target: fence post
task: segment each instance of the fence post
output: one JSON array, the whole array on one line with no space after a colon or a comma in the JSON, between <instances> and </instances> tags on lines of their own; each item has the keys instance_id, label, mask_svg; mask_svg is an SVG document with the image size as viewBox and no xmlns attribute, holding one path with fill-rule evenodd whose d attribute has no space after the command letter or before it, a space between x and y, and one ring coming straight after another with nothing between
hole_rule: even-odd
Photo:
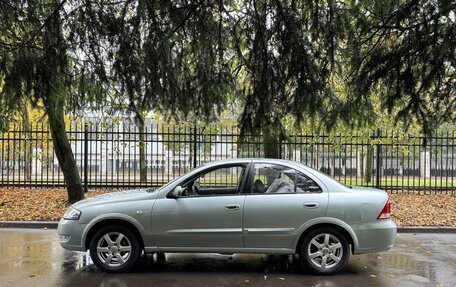
<instances>
[{"instance_id":1,"label":"fence post","mask_svg":"<svg viewBox=\"0 0 456 287\"><path fill-rule=\"evenodd\" d=\"M381 182L381 170L382 160L381 158L382 146L380 142L379 141L376 145L376 188L380 188ZM381 140L381 130L379 129L377 129L377 134L376 138L380 140Z\"/></svg>"},{"instance_id":2,"label":"fence post","mask_svg":"<svg viewBox=\"0 0 456 287\"><path fill-rule=\"evenodd\" d=\"M195 123L194 127L193 136L193 167L195 168L197 165L197 128Z\"/></svg>"},{"instance_id":3,"label":"fence post","mask_svg":"<svg viewBox=\"0 0 456 287\"><path fill-rule=\"evenodd\" d=\"M84 180L84 192L85 194L88 190L88 144L89 140L88 135L89 134L88 127L88 123L84 124L84 167L83 165L84 172L83 170L84 176L83 174Z\"/></svg>"}]
</instances>

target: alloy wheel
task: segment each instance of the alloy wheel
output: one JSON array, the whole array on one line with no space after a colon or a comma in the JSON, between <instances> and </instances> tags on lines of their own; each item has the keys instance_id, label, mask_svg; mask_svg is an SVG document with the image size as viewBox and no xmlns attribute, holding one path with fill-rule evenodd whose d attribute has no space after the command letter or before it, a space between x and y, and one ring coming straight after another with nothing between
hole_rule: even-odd
<instances>
[{"instance_id":1,"label":"alloy wheel","mask_svg":"<svg viewBox=\"0 0 456 287\"><path fill-rule=\"evenodd\" d=\"M100 238L97 243L97 248L96 250L98 258L102 263L110 267L119 267L125 264L130 259L132 251L132 245L128 237L123 234L119 232L109 232Z\"/></svg>"},{"instance_id":2,"label":"alloy wheel","mask_svg":"<svg viewBox=\"0 0 456 287\"><path fill-rule=\"evenodd\" d=\"M314 236L308 245L307 252L309 258L312 264L319 268L324 269L328 269L332 268L338 264L342 259L344 253L342 243L337 237L332 234L326 233L321 233Z\"/></svg>"}]
</instances>

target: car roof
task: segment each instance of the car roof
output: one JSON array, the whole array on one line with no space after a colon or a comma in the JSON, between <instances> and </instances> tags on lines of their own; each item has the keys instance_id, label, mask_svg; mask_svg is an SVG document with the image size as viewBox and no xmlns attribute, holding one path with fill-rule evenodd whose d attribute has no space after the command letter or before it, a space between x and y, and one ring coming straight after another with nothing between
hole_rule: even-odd
<instances>
[{"instance_id":1,"label":"car roof","mask_svg":"<svg viewBox=\"0 0 456 287\"><path fill-rule=\"evenodd\" d=\"M301 164L301 163L294 161L281 159L271 158L233 158L231 159L227 159L212 161L205 163L204 166L208 166L224 164L240 163L257 162L270 162L285 163L294 165Z\"/></svg>"}]
</instances>

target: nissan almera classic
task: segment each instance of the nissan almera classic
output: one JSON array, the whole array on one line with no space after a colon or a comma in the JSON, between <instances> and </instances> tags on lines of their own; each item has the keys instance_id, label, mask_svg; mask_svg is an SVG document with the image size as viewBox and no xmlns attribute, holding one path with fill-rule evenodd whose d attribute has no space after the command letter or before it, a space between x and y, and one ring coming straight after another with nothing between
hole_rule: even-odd
<instances>
[{"instance_id":1,"label":"nissan almera classic","mask_svg":"<svg viewBox=\"0 0 456 287\"><path fill-rule=\"evenodd\" d=\"M88 250L95 265L107 272L121 272L129 270L138 260L142 253L166 252L298 254L301 262L311 272L317 274L332 274L342 269L346 264L350 255L386 251L392 247L396 237L396 225L390 218L390 205L387 193L377 189L346 186L322 173L296 162L273 159L236 159L212 162L196 169L156 190L146 189L111 193L92 197L73 204L65 213L58 226L61 245L66 249L80 251Z\"/></svg>"}]
</instances>

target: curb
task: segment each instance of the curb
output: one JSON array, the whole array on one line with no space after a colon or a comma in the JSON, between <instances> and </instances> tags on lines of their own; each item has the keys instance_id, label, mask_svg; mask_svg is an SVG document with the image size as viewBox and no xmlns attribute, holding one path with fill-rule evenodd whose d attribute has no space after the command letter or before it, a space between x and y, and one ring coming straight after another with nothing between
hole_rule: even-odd
<instances>
[{"instance_id":1,"label":"curb","mask_svg":"<svg viewBox=\"0 0 456 287\"><path fill-rule=\"evenodd\" d=\"M37 221L0 221L0 228L30 228L41 229L45 228L52 229L57 229L58 222L44 221L43 222ZM397 230L398 233L452 233L456 234L456 227L398 227Z\"/></svg>"},{"instance_id":2,"label":"curb","mask_svg":"<svg viewBox=\"0 0 456 287\"><path fill-rule=\"evenodd\" d=\"M456 233L456 227L398 227L397 230L398 233Z\"/></svg>"},{"instance_id":3,"label":"curb","mask_svg":"<svg viewBox=\"0 0 456 287\"><path fill-rule=\"evenodd\" d=\"M45 228L50 229L57 229L58 222L42 221L44 222L36 221L0 221L0 228L30 228L41 229Z\"/></svg>"}]
</instances>

